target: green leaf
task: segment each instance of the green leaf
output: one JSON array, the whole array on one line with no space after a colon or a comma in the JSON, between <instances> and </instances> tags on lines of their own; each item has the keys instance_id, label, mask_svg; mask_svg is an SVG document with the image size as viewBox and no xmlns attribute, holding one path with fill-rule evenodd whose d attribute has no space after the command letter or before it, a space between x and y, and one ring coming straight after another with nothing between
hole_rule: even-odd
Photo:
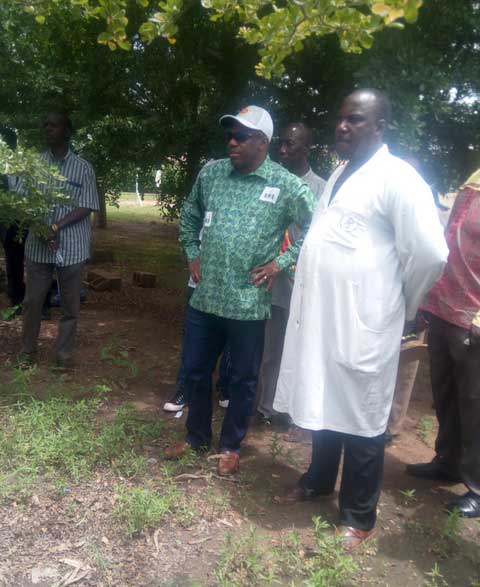
<instances>
[{"instance_id":1,"label":"green leaf","mask_svg":"<svg viewBox=\"0 0 480 587\"><path fill-rule=\"evenodd\" d=\"M98 35L97 40L100 43L104 44L109 42L113 37L113 35L109 32L103 32Z\"/></svg>"},{"instance_id":2,"label":"green leaf","mask_svg":"<svg viewBox=\"0 0 480 587\"><path fill-rule=\"evenodd\" d=\"M406 21L410 23L412 23L416 21L418 16L418 11L417 0L409 0L405 9L404 16Z\"/></svg>"}]
</instances>

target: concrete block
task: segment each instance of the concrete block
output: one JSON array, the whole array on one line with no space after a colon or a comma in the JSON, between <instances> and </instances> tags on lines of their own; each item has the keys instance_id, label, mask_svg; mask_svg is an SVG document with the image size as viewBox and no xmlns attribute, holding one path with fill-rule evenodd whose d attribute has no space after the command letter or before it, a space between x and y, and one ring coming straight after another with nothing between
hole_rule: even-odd
<instances>
[{"instance_id":1,"label":"concrete block","mask_svg":"<svg viewBox=\"0 0 480 587\"><path fill-rule=\"evenodd\" d=\"M133 284L140 287L147 288L154 288L156 285L156 275L152 273L147 272L135 271L133 274Z\"/></svg>"},{"instance_id":2,"label":"concrete block","mask_svg":"<svg viewBox=\"0 0 480 587\"><path fill-rule=\"evenodd\" d=\"M121 289L122 285L122 279L119 274L97 269L88 269L87 281L90 288L96 291L117 291Z\"/></svg>"}]
</instances>

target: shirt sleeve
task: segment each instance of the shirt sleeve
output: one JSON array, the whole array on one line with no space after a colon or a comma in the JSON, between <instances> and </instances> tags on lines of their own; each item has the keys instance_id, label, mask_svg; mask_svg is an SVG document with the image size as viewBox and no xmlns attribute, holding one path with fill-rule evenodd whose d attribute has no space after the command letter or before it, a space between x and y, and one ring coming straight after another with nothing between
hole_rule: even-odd
<instances>
[{"instance_id":1,"label":"shirt sleeve","mask_svg":"<svg viewBox=\"0 0 480 587\"><path fill-rule=\"evenodd\" d=\"M428 186L414 170L406 169L404 173L393 182L389 197L389 216L394 230L396 247L403 270L403 288L406 304L406 320L413 320L424 297L433 284L440 276L448 256L448 249L431 192Z\"/></svg>"},{"instance_id":2,"label":"shirt sleeve","mask_svg":"<svg viewBox=\"0 0 480 587\"><path fill-rule=\"evenodd\" d=\"M289 205L288 209L289 219L289 223L294 223L298 229L298 238L287 248L285 252L276 258L276 263L281 271L296 263L299 255L302 244L311 221L315 204L315 198L309 187L305 184L300 183L297 188L292 190L289 199Z\"/></svg>"},{"instance_id":3,"label":"shirt sleeve","mask_svg":"<svg viewBox=\"0 0 480 587\"><path fill-rule=\"evenodd\" d=\"M185 201L181 212L179 230L179 240L185 251L188 261L195 259L200 255L200 240L199 236L202 228L204 215L204 206L202 198L202 183L200 173L193 187L191 192Z\"/></svg>"},{"instance_id":4,"label":"shirt sleeve","mask_svg":"<svg viewBox=\"0 0 480 587\"><path fill-rule=\"evenodd\" d=\"M99 211L99 201L96 180L94 171L91 165L86 165L84 172L81 192L77 202L77 206L83 208L88 208L95 211Z\"/></svg>"}]
</instances>

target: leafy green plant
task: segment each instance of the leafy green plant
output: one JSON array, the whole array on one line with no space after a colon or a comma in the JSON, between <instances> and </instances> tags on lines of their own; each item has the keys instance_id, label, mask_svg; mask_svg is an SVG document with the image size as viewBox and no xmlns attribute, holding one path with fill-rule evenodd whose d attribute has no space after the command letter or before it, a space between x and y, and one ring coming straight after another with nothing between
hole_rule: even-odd
<instances>
[{"instance_id":1,"label":"leafy green plant","mask_svg":"<svg viewBox=\"0 0 480 587\"><path fill-rule=\"evenodd\" d=\"M424 580L424 587L449 587L447 582L441 573L437 563L435 563L434 567L428 572L426 574L428 578Z\"/></svg>"},{"instance_id":2,"label":"leafy green plant","mask_svg":"<svg viewBox=\"0 0 480 587\"><path fill-rule=\"evenodd\" d=\"M54 207L58 205L70 202L67 185L64 179L59 173L57 168L44 162L36 151L19 146L16 150L12 150L0 135L0 173L17 176L21 181L21 188L20 193L0 189L0 224L9 225L14 224L18 225L18 234L24 234L28 230L42 237L46 237L50 229L46 220Z\"/></svg>"},{"instance_id":3,"label":"leafy green plant","mask_svg":"<svg viewBox=\"0 0 480 587\"><path fill-rule=\"evenodd\" d=\"M1 315L1 319L5 321L10 321L17 317L21 308L21 307L20 303L16 305L2 310Z\"/></svg>"},{"instance_id":4,"label":"leafy green plant","mask_svg":"<svg viewBox=\"0 0 480 587\"><path fill-rule=\"evenodd\" d=\"M403 496L405 503L405 505L411 505L417 501L416 494L416 490L414 489L407 489L405 490L399 490L399 493Z\"/></svg>"},{"instance_id":5,"label":"leafy green plant","mask_svg":"<svg viewBox=\"0 0 480 587\"><path fill-rule=\"evenodd\" d=\"M452 550L459 541L461 528L461 515L459 511L453 508L446 516L444 521L440 527L435 533L436 537L433 544L432 551L445 560L450 556Z\"/></svg>"}]
</instances>

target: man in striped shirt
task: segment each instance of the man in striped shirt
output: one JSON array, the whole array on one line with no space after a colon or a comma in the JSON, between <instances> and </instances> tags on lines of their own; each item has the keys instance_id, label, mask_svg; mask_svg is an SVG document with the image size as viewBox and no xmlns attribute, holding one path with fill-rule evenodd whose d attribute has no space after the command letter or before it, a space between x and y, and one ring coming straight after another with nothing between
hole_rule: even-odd
<instances>
[{"instance_id":1,"label":"man in striped shirt","mask_svg":"<svg viewBox=\"0 0 480 587\"><path fill-rule=\"evenodd\" d=\"M80 306L80 291L83 275L83 267L90 254L91 225L89 217L91 212L99 209L95 175L92 166L86 161L73 153L69 145L72 129L72 124L68 116L62 113L51 112L45 117L42 127L48 149L42 156L45 161L58 167L58 171L65 179L61 186L52 186L56 188L62 187L71 199L70 203L55 206L46 222L50 225L50 233L47 239L43 239L30 232L26 242L25 253L27 260L27 284L23 310L22 357L28 362L35 362L40 325L42 305L50 288L54 269L57 275L62 311L56 343L56 360L59 367L72 368L75 337Z\"/></svg>"}]
</instances>

